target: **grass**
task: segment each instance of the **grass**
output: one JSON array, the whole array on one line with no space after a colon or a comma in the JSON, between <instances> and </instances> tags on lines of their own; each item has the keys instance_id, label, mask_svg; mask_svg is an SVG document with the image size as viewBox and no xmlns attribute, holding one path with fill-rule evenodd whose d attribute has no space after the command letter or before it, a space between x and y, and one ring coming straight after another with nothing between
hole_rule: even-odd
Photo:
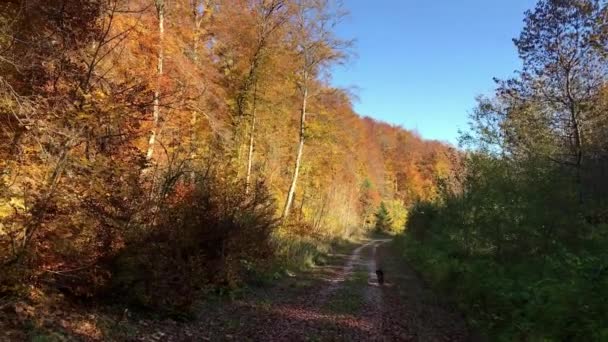
<instances>
[{"instance_id":1,"label":"grass","mask_svg":"<svg viewBox=\"0 0 608 342\"><path fill-rule=\"evenodd\" d=\"M28 327L28 331L27 333L29 341L36 342L55 342L68 341L68 338L61 333L56 331L52 331L39 327L31 321L26 324Z\"/></svg>"},{"instance_id":2,"label":"grass","mask_svg":"<svg viewBox=\"0 0 608 342\"><path fill-rule=\"evenodd\" d=\"M360 311L364 304L364 295L363 293L367 284L367 280L368 276L366 271L360 270L356 270L349 279L346 280L341 288L339 288L329 301L325 305L325 309L333 313L340 314L354 314Z\"/></svg>"}]
</instances>

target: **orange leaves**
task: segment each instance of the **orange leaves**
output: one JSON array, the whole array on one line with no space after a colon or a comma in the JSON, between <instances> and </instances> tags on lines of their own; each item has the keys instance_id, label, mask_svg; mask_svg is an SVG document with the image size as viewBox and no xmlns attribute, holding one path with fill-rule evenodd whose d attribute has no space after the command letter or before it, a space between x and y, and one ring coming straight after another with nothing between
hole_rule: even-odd
<instances>
[{"instance_id":1,"label":"orange leaves","mask_svg":"<svg viewBox=\"0 0 608 342\"><path fill-rule=\"evenodd\" d=\"M242 0L217 2L212 11L193 12L190 0L167 1L163 38L161 42L157 16L149 0L133 0L126 11L93 11L76 18L70 1L69 22L79 26L56 27L55 11L35 10L20 18L15 32L29 43L18 43L5 52L12 60L24 60L19 71L3 67L0 76L9 85L0 92L1 125L0 139L0 243L0 258L21 254L37 279L51 279L68 290L88 296L114 276L117 283L137 286L128 277L141 266L158 289L170 293L168 301L178 297L180 305L187 305L196 287L182 289L183 282L205 280L232 286L241 280L242 264L268 260L273 252L269 242L278 214L274 201L284 199L295 159L294 154L301 131L306 142L291 214L299 221L289 233L306 238L319 239L357 232L382 200L395 199L399 209L418 198L428 198L436 190L435 178L449 174L452 160L443 158L444 145L425 142L412 132L356 115L347 93L329 87L318 69L340 56L333 56L343 42L327 41L301 30L300 45L313 44L315 52L308 56L321 64L307 65L295 47L294 25L303 24L320 31L315 22L301 23L285 7L271 8L276 2ZM251 192L245 192L246 158L252 146ZM303 88L309 89L306 124L300 128ZM134 296L145 302L154 302L154 293L135 287ZM156 130L156 146L148 161L146 155L151 128ZM108 274L107 261L118 259L124 269ZM19 245L5 239L7 229L25 244ZM49 7L61 12L60 1L50 1ZM163 73L158 72L161 43ZM154 102L160 120L153 122ZM49 32L52 42L38 32Z\"/></svg>"}]
</instances>

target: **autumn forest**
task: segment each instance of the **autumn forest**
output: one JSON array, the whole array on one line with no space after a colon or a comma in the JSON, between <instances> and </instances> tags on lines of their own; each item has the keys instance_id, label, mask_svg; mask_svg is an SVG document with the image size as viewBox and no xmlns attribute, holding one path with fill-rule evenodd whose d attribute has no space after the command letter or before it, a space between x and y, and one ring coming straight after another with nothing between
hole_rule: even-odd
<instances>
[{"instance_id":1,"label":"autumn forest","mask_svg":"<svg viewBox=\"0 0 608 342\"><path fill-rule=\"evenodd\" d=\"M416 132L356 113L352 91L331 85L332 70L357 58L356 37L340 37L335 28L348 14L348 4L327 0L7 0L0 2L0 341L160 340L175 341L223 340L440 341L449 340L606 341L608 332L608 3L598 0L541 0L523 16L524 28L513 44L523 65L513 78L496 81L496 93L480 96L470 115L471 128L461 134L459 146L424 138Z\"/></svg>"}]
</instances>

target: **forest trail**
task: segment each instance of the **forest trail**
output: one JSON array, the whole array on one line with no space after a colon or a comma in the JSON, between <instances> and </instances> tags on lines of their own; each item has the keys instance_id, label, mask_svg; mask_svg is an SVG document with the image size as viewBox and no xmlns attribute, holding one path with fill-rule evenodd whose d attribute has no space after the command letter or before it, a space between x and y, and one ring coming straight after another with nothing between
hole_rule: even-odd
<instances>
[{"instance_id":1,"label":"forest trail","mask_svg":"<svg viewBox=\"0 0 608 342\"><path fill-rule=\"evenodd\" d=\"M235 301L205 304L197 320L191 323L157 322L139 322L139 326L155 327L153 329L137 329L133 336L135 341L456 341L470 341L468 330L463 318L431 293L411 268L403 264L403 260L397 256L389 239L370 239L347 251L330 255L326 264L310 271L290 277L269 288L256 290ZM375 273L377 265L385 271L385 283L382 287L378 285Z\"/></svg>"}]
</instances>

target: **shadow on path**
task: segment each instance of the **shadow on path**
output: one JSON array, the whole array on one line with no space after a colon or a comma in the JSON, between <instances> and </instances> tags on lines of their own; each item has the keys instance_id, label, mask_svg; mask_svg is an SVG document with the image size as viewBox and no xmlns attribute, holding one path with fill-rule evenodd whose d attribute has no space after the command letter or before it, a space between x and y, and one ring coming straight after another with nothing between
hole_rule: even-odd
<instances>
[{"instance_id":1,"label":"shadow on path","mask_svg":"<svg viewBox=\"0 0 608 342\"><path fill-rule=\"evenodd\" d=\"M139 331L135 340L140 341L469 341L469 335L463 317L452 310L429 291L409 266L404 264L388 239L371 239L357 247L349 254L333 255L330 264L317 268L309 274L300 274L269 289L258 292L243 299L218 305L206 305L196 322L188 324L176 324L168 330L158 325L148 333ZM385 284L381 286L377 283L375 271L379 265L385 272Z\"/></svg>"}]
</instances>

